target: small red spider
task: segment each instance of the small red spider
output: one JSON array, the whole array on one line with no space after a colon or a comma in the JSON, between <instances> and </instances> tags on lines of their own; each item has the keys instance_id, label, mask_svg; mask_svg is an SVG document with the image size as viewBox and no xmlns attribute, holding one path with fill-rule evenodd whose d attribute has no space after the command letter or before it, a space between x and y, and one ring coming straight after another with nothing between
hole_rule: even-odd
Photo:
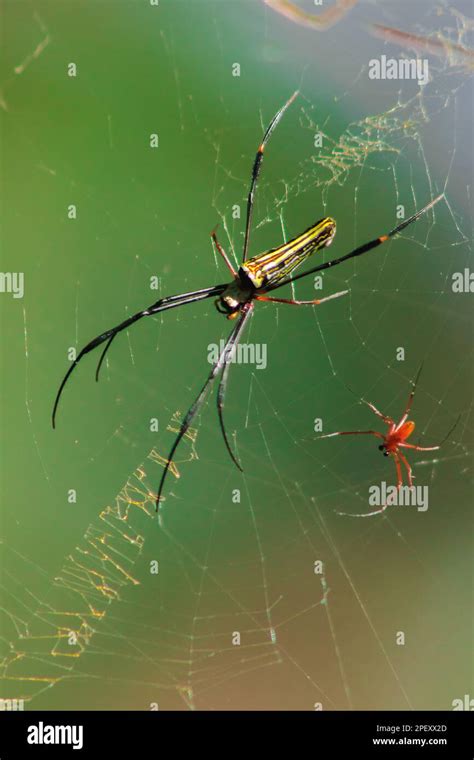
<instances>
[{"instance_id":1,"label":"small red spider","mask_svg":"<svg viewBox=\"0 0 474 760\"><path fill-rule=\"evenodd\" d=\"M415 422L408 420L408 415L414 398L415 392L422 369L421 365L416 377L403 415L397 424L391 417L382 414L371 402L361 399L389 428L385 435L375 430L335 432L318 437L327 438L342 435L372 435L382 440L378 448L386 456L392 456L394 460L397 474L397 494L403 484L402 463L406 469L409 488L413 488L413 480L412 469L405 455L400 449L410 449L418 451L437 451L454 429L457 423L451 429L441 443L435 446L424 447L412 444L406 442L415 429ZM393 498L389 497L384 505L376 511L361 514L337 513L344 516L367 517L382 513L394 501L396 493Z\"/></svg>"}]
</instances>

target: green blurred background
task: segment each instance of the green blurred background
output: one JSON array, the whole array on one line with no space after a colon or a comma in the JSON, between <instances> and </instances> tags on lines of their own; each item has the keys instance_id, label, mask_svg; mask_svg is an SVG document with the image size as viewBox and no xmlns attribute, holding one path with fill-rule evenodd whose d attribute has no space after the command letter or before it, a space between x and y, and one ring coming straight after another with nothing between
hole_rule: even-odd
<instances>
[{"instance_id":1,"label":"green blurred background","mask_svg":"<svg viewBox=\"0 0 474 760\"><path fill-rule=\"evenodd\" d=\"M2 272L25 272L25 298L0 295L2 335L1 558L2 699L25 699L27 709L315 709L451 709L452 701L472 692L472 483L471 479L472 295L452 293L451 276L469 265L472 164L472 95L466 69L430 57L432 80L422 91L412 82L368 80L367 61L382 54L400 57L404 51L369 35L370 21L469 44L462 2L435 12L429 2L358 5L334 27L320 32L296 25L258 1L64 2L4 2L2 68ZM185 413L208 372L208 346L226 336L230 327L209 301L145 321L116 340L99 384L94 383L95 357L85 358L66 389L54 433L49 418L58 384L68 366L67 352L160 297L225 281L228 273L213 255L209 233L218 222L221 241L238 255L242 245L245 200L255 151L270 117L298 87L301 93L275 133L265 154L250 254L281 243L327 213L336 218L339 232L329 254L337 256L395 226L397 202L405 205L407 215L445 189L447 200L387 247L325 275L323 294L350 287L350 295L316 309L264 306L256 309L246 341L267 344L268 368L235 364L230 375L226 415L246 471L242 477L228 458L218 428L213 398L200 417L194 448L186 440L178 454L179 481L170 474L159 526L152 505L162 467L149 451L165 456L173 441L172 416ZM340 517L335 511L365 512L370 484L396 481L394 464L381 456L373 439L315 440L314 419L322 418L325 432L371 427L379 422L357 400L363 396L394 416L400 415L420 362L425 363L413 411L420 443L437 444L461 413L461 421L439 454L410 456L419 485L430 485L430 509L396 508L368 520ZM313 298L312 277L297 284L298 297ZM313 144L319 129L326 135L322 150ZM66 217L70 204L77 206L77 220ZM159 148L148 147L152 133L159 135ZM160 291L149 289L152 277L159 277ZM66 74L69 63L77 64L76 78ZM150 432L150 419L157 417L160 431ZM397 347L405 348L405 361L396 361ZM241 219L231 218L234 204L241 207Z\"/></svg>"}]
</instances>

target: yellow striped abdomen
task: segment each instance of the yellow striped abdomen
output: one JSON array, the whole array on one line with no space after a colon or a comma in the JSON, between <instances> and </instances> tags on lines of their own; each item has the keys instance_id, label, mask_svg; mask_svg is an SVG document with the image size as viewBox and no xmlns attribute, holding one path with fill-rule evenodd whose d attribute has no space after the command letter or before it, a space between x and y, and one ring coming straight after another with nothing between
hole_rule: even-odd
<instances>
[{"instance_id":1,"label":"yellow striped abdomen","mask_svg":"<svg viewBox=\"0 0 474 760\"><path fill-rule=\"evenodd\" d=\"M292 271L314 252L329 245L333 240L336 230L336 223L332 218L326 217L309 228L304 232L287 243L256 256L243 263L240 268L240 273L249 280L256 289L275 284L289 276Z\"/></svg>"}]
</instances>

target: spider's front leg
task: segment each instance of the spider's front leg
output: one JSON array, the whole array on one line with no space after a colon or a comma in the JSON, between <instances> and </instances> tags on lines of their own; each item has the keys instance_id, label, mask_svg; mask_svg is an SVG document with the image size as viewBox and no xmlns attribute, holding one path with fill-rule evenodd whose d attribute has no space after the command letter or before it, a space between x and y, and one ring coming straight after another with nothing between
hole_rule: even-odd
<instances>
[{"instance_id":1,"label":"spider's front leg","mask_svg":"<svg viewBox=\"0 0 474 760\"><path fill-rule=\"evenodd\" d=\"M361 401L367 405L376 416L383 420L385 424L389 425L391 428L395 428L395 423L393 419L379 411L373 403L369 402L362 398Z\"/></svg>"},{"instance_id":2,"label":"spider's front leg","mask_svg":"<svg viewBox=\"0 0 474 760\"><path fill-rule=\"evenodd\" d=\"M317 439L325 438L329 438L342 435L372 435L377 437L384 441L385 441L385 436L377 431L372 430L362 431L358 430L356 431L340 431L322 435L323 436L317 436Z\"/></svg>"},{"instance_id":3,"label":"spider's front leg","mask_svg":"<svg viewBox=\"0 0 474 760\"><path fill-rule=\"evenodd\" d=\"M105 343L96 371L96 380L98 379L99 371L107 352L116 336L140 320L153 315L188 304L195 303L222 294L226 288L226 283L190 292L162 298L144 309L127 318L117 325L96 337L83 347L67 371L60 385L54 402L52 414L52 425L55 429L56 415L62 393L71 375L82 359L86 355Z\"/></svg>"}]
</instances>

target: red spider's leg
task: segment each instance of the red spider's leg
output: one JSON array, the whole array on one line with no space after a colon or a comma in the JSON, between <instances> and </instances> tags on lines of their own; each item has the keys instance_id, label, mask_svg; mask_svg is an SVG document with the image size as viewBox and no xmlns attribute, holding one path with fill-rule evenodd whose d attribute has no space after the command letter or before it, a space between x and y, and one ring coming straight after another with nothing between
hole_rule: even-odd
<instances>
[{"instance_id":1,"label":"red spider's leg","mask_svg":"<svg viewBox=\"0 0 474 760\"><path fill-rule=\"evenodd\" d=\"M451 428L443 439L438 445L427 447L415 445L413 444L401 443L397 444L402 447L419 451L432 451L439 450L445 442L451 435L457 426L461 417L460 415L455 423ZM396 429L398 430L399 425Z\"/></svg>"},{"instance_id":2,"label":"red spider's leg","mask_svg":"<svg viewBox=\"0 0 474 760\"><path fill-rule=\"evenodd\" d=\"M416 377L413 383L412 389L409 395L406 408L404 413L397 426L395 427L398 431L406 421L408 419L408 415L412 405L419 378L423 367L423 362L419 369Z\"/></svg>"},{"instance_id":3,"label":"red spider's leg","mask_svg":"<svg viewBox=\"0 0 474 760\"><path fill-rule=\"evenodd\" d=\"M404 455L400 452L398 452L398 455L400 459L404 465L407 471L408 481L409 487L413 489L413 482L412 469L408 461Z\"/></svg>"},{"instance_id":4,"label":"red spider's leg","mask_svg":"<svg viewBox=\"0 0 474 760\"><path fill-rule=\"evenodd\" d=\"M214 243L217 250L221 255L227 267L234 277L236 277L237 273L221 244L218 241L215 229L211 233L211 237Z\"/></svg>"},{"instance_id":5,"label":"red spider's leg","mask_svg":"<svg viewBox=\"0 0 474 760\"><path fill-rule=\"evenodd\" d=\"M255 300L275 303L279 303L293 305L297 306L306 305L318 305L327 301L346 295L350 291L346 290L344 291L338 292L326 297L321 299L305 300L300 300L279 298L275 298L262 295L258 295Z\"/></svg>"},{"instance_id":6,"label":"red spider's leg","mask_svg":"<svg viewBox=\"0 0 474 760\"><path fill-rule=\"evenodd\" d=\"M403 483L403 478L402 473L399 456L398 452L394 452L393 456L396 468L397 478L397 493L398 493ZM395 494L393 494L393 498L388 497L385 507L389 506L395 498Z\"/></svg>"},{"instance_id":7,"label":"red spider's leg","mask_svg":"<svg viewBox=\"0 0 474 760\"><path fill-rule=\"evenodd\" d=\"M403 483L403 479L402 474L401 467L399 459L399 454L395 452L394 457L397 474L397 489L400 489Z\"/></svg>"},{"instance_id":8,"label":"red spider's leg","mask_svg":"<svg viewBox=\"0 0 474 760\"><path fill-rule=\"evenodd\" d=\"M373 435L385 441L385 437L380 432L372 430L365 431L341 431L323 435L316 438L328 438L337 436L342 435Z\"/></svg>"},{"instance_id":9,"label":"red spider's leg","mask_svg":"<svg viewBox=\"0 0 474 760\"><path fill-rule=\"evenodd\" d=\"M420 451L430 451L439 450L441 445L429 447L423 447L416 445L404 443L399 443L398 446L401 447L415 450Z\"/></svg>"},{"instance_id":10,"label":"red spider's leg","mask_svg":"<svg viewBox=\"0 0 474 760\"><path fill-rule=\"evenodd\" d=\"M387 508L391 505L396 495L399 491L403 483L403 479L400 461L400 458L407 468L409 485L412 486L412 478L410 465L404 456L398 452L394 452L393 454L397 475L397 482L396 493L391 496L388 497L386 502L380 509L367 513L349 513L337 512L337 515L355 517L362 517L364 518L373 516L384 513Z\"/></svg>"},{"instance_id":11,"label":"red spider's leg","mask_svg":"<svg viewBox=\"0 0 474 760\"><path fill-rule=\"evenodd\" d=\"M385 415L378 410L373 403L369 402L362 398L361 401L367 405L374 413L374 414L380 418L388 425L395 427L395 421L390 417Z\"/></svg>"},{"instance_id":12,"label":"red spider's leg","mask_svg":"<svg viewBox=\"0 0 474 760\"><path fill-rule=\"evenodd\" d=\"M364 518L374 516L378 514L382 514L386 510L389 505L387 501L387 503L377 510L367 513L348 513L335 511L340 516L347 516L351 517Z\"/></svg>"},{"instance_id":13,"label":"red spider's leg","mask_svg":"<svg viewBox=\"0 0 474 760\"><path fill-rule=\"evenodd\" d=\"M374 511L366 513L351 513L337 512L338 515L343 516L355 517L360 518L364 518L374 516L383 513L390 506L392 499L389 497L384 505L383 505L378 509ZM394 454L394 459L396 467L397 473L397 493L400 488L403 482L402 478L402 474L400 464L397 454Z\"/></svg>"}]
</instances>

